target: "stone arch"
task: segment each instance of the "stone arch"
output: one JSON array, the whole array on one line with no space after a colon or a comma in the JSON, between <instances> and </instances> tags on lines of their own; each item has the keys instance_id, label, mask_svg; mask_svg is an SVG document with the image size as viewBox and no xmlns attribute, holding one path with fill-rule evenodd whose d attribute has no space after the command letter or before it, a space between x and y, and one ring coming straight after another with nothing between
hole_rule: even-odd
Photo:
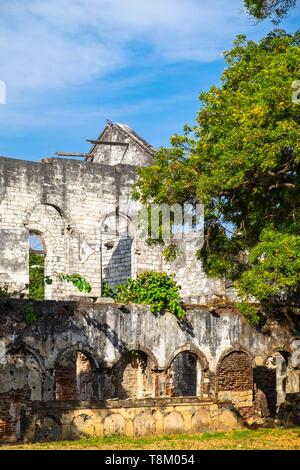
<instances>
[{"instance_id":1,"label":"stone arch","mask_svg":"<svg viewBox=\"0 0 300 470\"><path fill-rule=\"evenodd\" d=\"M151 397L155 395L155 387L156 383L155 378L154 368L157 367L157 363L153 365L153 358L141 349L131 349L123 353L118 361L111 370L112 392L113 397L121 399L135 399L147 397Z\"/></svg>"},{"instance_id":2,"label":"stone arch","mask_svg":"<svg viewBox=\"0 0 300 470\"><path fill-rule=\"evenodd\" d=\"M84 413L80 413L73 417L71 425L71 434L73 439L80 439L80 438L93 436L95 433L95 420L94 420L92 415Z\"/></svg>"},{"instance_id":3,"label":"stone arch","mask_svg":"<svg viewBox=\"0 0 300 470\"><path fill-rule=\"evenodd\" d=\"M171 412L165 415L164 418L163 424L164 428L164 433L167 434L172 434L183 433L184 431L184 420L182 414L177 411L171 411Z\"/></svg>"},{"instance_id":4,"label":"stone arch","mask_svg":"<svg viewBox=\"0 0 300 470\"><path fill-rule=\"evenodd\" d=\"M73 346L66 349L57 356L54 367L55 396L56 400L94 400L98 398L98 387L97 366L97 362L94 356L85 348Z\"/></svg>"},{"instance_id":5,"label":"stone arch","mask_svg":"<svg viewBox=\"0 0 300 470\"><path fill-rule=\"evenodd\" d=\"M152 351L147 347L146 347L139 344L132 345L134 344L129 344L127 348L127 351L140 351L144 353L148 356L149 366L151 369L152 370L158 370L159 366L158 365L158 361L156 357Z\"/></svg>"},{"instance_id":6,"label":"stone arch","mask_svg":"<svg viewBox=\"0 0 300 470\"><path fill-rule=\"evenodd\" d=\"M133 420L134 435L139 436L153 434L155 433L155 419L152 413L146 411L142 411L142 412L136 415Z\"/></svg>"},{"instance_id":7,"label":"stone arch","mask_svg":"<svg viewBox=\"0 0 300 470\"><path fill-rule=\"evenodd\" d=\"M38 352L32 348L24 344L12 345L8 347L5 356L5 360L1 366L0 364L0 393L11 393L17 397L17 401L23 399L38 400L42 400L43 396L43 382L45 371L44 362Z\"/></svg>"},{"instance_id":8,"label":"stone arch","mask_svg":"<svg viewBox=\"0 0 300 470\"><path fill-rule=\"evenodd\" d=\"M264 359L262 363L254 366L253 371L254 389L254 393L256 405L258 410L264 418L269 416L274 417L276 413L277 392L276 391L276 361L275 354L268 354Z\"/></svg>"},{"instance_id":9,"label":"stone arch","mask_svg":"<svg viewBox=\"0 0 300 470\"><path fill-rule=\"evenodd\" d=\"M95 370L100 369L98 368L104 367L104 363L100 360L97 354L97 351L89 346L80 343L73 345L69 346L62 350L57 353L59 354L57 354L54 362L57 363L61 361L65 355L78 352L78 351L81 352L87 356L91 364L92 369Z\"/></svg>"},{"instance_id":10,"label":"stone arch","mask_svg":"<svg viewBox=\"0 0 300 470\"><path fill-rule=\"evenodd\" d=\"M103 424L103 431L105 436L114 435L124 435L126 431L126 419L119 413L112 413L105 418Z\"/></svg>"},{"instance_id":11,"label":"stone arch","mask_svg":"<svg viewBox=\"0 0 300 470\"><path fill-rule=\"evenodd\" d=\"M41 355L38 350L23 342L18 345L11 344L7 346L6 353L22 352L30 354L34 357L40 368L43 373L46 371L45 361Z\"/></svg>"},{"instance_id":12,"label":"stone arch","mask_svg":"<svg viewBox=\"0 0 300 470\"><path fill-rule=\"evenodd\" d=\"M276 362L276 386L277 398L276 405L278 410L280 405L284 402L286 397L286 393L290 392L291 385L290 364L290 356L291 356L290 352L282 349L278 349L275 354Z\"/></svg>"},{"instance_id":13,"label":"stone arch","mask_svg":"<svg viewBox=\"0 0 300 470\"><path fill-rule=\"evenodd\" d=\"M204 353L198 348L194 345L190 343L186 343L175 350L171 355L166 365L166 368L170 367L171 364L175 357L180 353L185 351L189 351L197 356L201 365L202 370L206 371L209 367L209 364L207 359Z\"/></svg>"},{"instance_id":14,"label":"stone arch","mask_svg":"<svg viewBox=\"0 0 300 470\"><path fill-rule=\"evenodd\" d=\"M51 285L45 285L45 298L50 299L64 296L64 290L69 289L69 285L62 286L60 282L52 274L67 271L66 260L66 254L68 241L66 235L66 222L62 213L57 206L40 203L30 207L31 211L28 210L25 219L24 225L27 231L27 237L29 240L29 233L37 233L42 239L47 249L47 255L45 258L45 263L44 270L45 276L51 276L53 281Z\"/></svg>"},{"instance_id":15,"label":"stone arch","mask_svg":"<svg viewBox=\"0 0 300 470\"><path fill-rule=\"evenodd\" d=\"M168 362L166 369L166 378L165 393L169 396L208 396L209 390L209 380L203 380L208 378L208 362L204 354L196 347L190 344L186 344L177 349L172 355ZM205 382L205 387L203 386Z\"/></svg>"},{"instance_id":16,"label":"stone arch","mask_svg":"<svg viewBox=\"0 0 300 470\"><path fill-rule=\"evenodd\" d=\"M299 378L300 372L293 366L300 361L300 350L298 356L294 354L292 342L300 340L295 337L291 342L273 349L263 358L262 364L256 365L254 369L254 382L256 398L257 403L262 415L274 417L279 407L284 401L287 393L299 392Z\"/></svg>"},{"instance_id":17,"label":"stone arch","mask_svg":"<svg viewBox=\"0 0 300 470\"><path fill-rule=\"evenodd\" d=\"M35 202L35 201L30 204L25 212L24 217L22 223L24 226L28 226L30 223L31 216L35 211L39 209L40 206L52 207L63 220L64 220L66 227L70 227L72 224L70 216L65 209L61 208L57 204L53 204L48 202Z\"/></svg>"},{"instance_id":18,"label":"stone arch","mask_svg":"<svg viewBox=\"0 0 300 470\"><path fill-rule=\"evenodd\" d=\"M38 230L29 230L29 234L32 235L34 235L38 237L39 239L40 237L41 242L43 245L43 250L45 253L45 254L47 253L47 249L45 241L42 233Z\"/></svg>"},{"instance_id":19,"label":"stone arch","mask_svg":"<svg viewBox=\"0 0 300 470\"><path fill-rule=\"evenodd\" d=\"M269 416L274 417L279 407L285 400L286 394L293 391L294 381L296 382L298 388L299 379L298 378L298 373L291 368L290 360L291 354L289 348L285 346L281 348L279 347L272 350L264 358L262 364L254 366L253 373L255 397L256 404L263 417Z\"/></svg>"},{"instance_id":20,"label":"stone arch","mask_svg":"<svg viewBox=\"0 0 300 470\"><path fill-rule=\"evenodd\" d=\"M253 380L252 357L242 346L237 348L231 347L220 356L216 371L216 396L219 401L230 401L238 407L252 406L253 398Z\"/></svg>"},{"instance_id":21,"label":"stone arch","mask_svg":"<svg viewBox=\"0 0 300 470\"><path fill-rule=\"evenodd\" d=\"M134 269L134 258L133 258L135 234L134 226L132 220L124 213L116 211L112 211L103 218L100 228L101 236L101 274L102 286L104 282L114 288L116 285L125 283L129 277L133 277Z\"/></svg>"}]
</instances>

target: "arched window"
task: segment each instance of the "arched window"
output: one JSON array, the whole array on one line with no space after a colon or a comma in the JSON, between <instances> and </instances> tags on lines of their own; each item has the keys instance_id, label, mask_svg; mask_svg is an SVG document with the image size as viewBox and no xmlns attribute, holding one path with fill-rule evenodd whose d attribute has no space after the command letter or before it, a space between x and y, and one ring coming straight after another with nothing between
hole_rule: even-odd
<instances>
[{"instance_id":1,"label":"arched window","mask_svg":"<svg viewBox=\"0 0 300 470\"><path fill-rule=\"evenodd\" d=\"M46 251L44 243L41 236L34 232L30 232L29 235L29 294L30 298L38 300L43 300L45 296L45 263Z\"/></svg>"},{"instance_id":2,"label":"arched window","mask_svg":"<svg viewBox=\"0 0 300 470\"><path fill-rule=\"evenodd\" d=\"M194 354L189 351L183 351L175 356L168 371L169 376L167 382L166 391L167 395L175 396L197 396L200 394L199 385L201 381L201 368L198 360L195 354Z\"/></svg>"},{"instance_id":3,"label":"arched window","mask_svg":"<svg viewBox=\"0 0 300 470\"><path fill-rule=\"evenodd\" d=\"M149 357L145 352L138 350L132 350L134 351L129 351L123 354L112 370L113 397L120 399L139 399L150 396L153 396L153 378L151 372L151 361Z\"/></svg>"},{"instance_id":4,"label":"arched window","mask_svg":"<svg viewBox=\"0 0 300 470\"><path fill-rule=\"evenodd\" d=\"M95 399L97 394L95 390L94 378L95 370L94 364L91 358L86 355L83 351L66 351L55 364L54 372L55 384L55 394L56 400L91 400Z\"/></svg>"},{"instance_id":5,"label":"arched window","mask_svg":"<svg viewBox=\"0 0 300 470\"><path fill-rule=\"evenodd\" d=\"M252 406L253 402L253 374L251 358L243 351L237 350L239 351L232 351L222 358L217 368L217 398L221 401L231 401L238 407Z\"/></svg>"}]
</instances>

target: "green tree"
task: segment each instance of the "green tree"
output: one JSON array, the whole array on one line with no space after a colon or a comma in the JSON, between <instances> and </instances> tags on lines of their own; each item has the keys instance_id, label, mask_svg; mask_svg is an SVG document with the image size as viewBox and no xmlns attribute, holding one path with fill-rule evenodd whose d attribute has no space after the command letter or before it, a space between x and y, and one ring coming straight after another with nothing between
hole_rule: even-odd
<instances>
[{"instance_id":1,"label":"green tree","mask_svg":"<svg viewBox=\"0 0 300 470\"><path fill-rule=\"evenodd\" d=\"M258 20L263 20L267 18L271 17L274 24L279 24L280 20L287 16L290 9L295 8L297 0L244 0L244 4L250 14Z\"/></svg>"},{"instance_id":2,"label":"green tree","mask_svg":"<svg viewBox=\"0 0 300 470\"><path fill-rule=\"evenodd\" d=\"M43 254L33 253L35 252L30 252L29 257L29 297L33 299L39 300L43 300L44 298L45 285L44 280L45 262L45 258Z\"/></svg>"},{"instance_id":3,"label":"green tree","mask_svg":"<svg viewBox=\"0 0 300 470\"><path fill-rule=\"evenodd\" d=\"M172 149L159 149L152 166L140 170L135 194L145 205L152 202L181 203L187 200L203 202L205 206L205 239L203 249L198 253L209 276L226 276L234 281L242 297L249 299L252 295L260 302L284 296L290 300L298 293L300 282L300 212L300 186L300 106L293 104L291 98L291 84L300 74L300 32L290 35L281 30L275 30L258 43L247 40L245 36L238 36L231 51L225 53L226 67L222 77L222 87L213 86L208 92L200 94L200 108L195 127L185 126L184 135L176 135L171 138Z\"/></svg>"}]
</instances>

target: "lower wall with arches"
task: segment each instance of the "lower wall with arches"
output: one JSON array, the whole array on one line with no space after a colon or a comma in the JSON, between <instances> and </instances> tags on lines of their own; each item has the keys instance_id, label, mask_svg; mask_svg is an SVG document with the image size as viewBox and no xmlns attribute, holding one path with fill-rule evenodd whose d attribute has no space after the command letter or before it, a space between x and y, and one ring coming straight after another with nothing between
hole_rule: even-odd
<instances>
[{"instance_id":1,"label":"lower wall with arches","mask_svg":"<svg viewBox=\"0 0 300 470\"><path fill-rule=\"evenodd\" d=\"M238 418L260 423L267 418L275 418L279 408L285 401L286 394L299 393L300 373L299 336L274 320L264 332L251 327L231 305L199 306L187 307L186 319L179 321L173 314L154 315L147 306L119 305L113 303L46 301L30 303L37 320L30 323L26 322L27 300L0 300L0 440L13 440L32 435L32 425L36 426L34 434L47 425L53 430L51 439L63 432L62 422L69 430L75 416L81 423L82 415L94 416L104 434L105 410L113 408L112 414L121 414L127 424L122 425L127 434L134 433L135 426L129 414L148 413L162 417L151 421L155 429L163 430L168 422L169 409L164 411L167 406L186 406L192 417L198 405L205 417L207 430L216 428L217 419L224 407L236 411L231 426L240 425ZM183 432L193 429L182 415ZM30 412L36 421L29 420ZM26 419L21 419L22 413L26 415ZM59 428L53 423L60 422ZM87 414L86 409L94 410Z\"/></svg>"}]
</instances>

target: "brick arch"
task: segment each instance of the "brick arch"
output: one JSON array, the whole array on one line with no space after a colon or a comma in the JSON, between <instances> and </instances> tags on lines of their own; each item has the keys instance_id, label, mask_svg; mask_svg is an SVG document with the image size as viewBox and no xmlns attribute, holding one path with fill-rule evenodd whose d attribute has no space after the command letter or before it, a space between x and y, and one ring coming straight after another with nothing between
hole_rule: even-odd
<instances>
[{"instance_id":1,"label":"brick arch","mask_svg":"<svg viewBox=\"0 0 300 470\"><path fill-rule=\"evenodd\" d=\"M113 398L126 399L133 399L155 396L157 385L157 377L156 373L157 369L157 361L153 354L146 348L138 346L134 348L127 349L120 355L118 360L110 370L112 391L111 391Z\"/></svg>"},{"instance_id":2,"label":"brick arch","mask_svg":"<svg viewBox=\"0 0 300 470\"><path fill-rule=\"evenodd\" d=\"M208 397L210 392L210 378L208 362L204 354L198 348L191 344L187 343L176 350L170 357L165 370L166 376L165 391L166 395L173 396L199 396Z\"/></svg>"},{"instance_id":3,"label":"brick arch","mask_svg":"<svg viewBox=\"0 0 300 470\"><path fill-rule=\"evenodd\" d=\"M127 350L128 352L135 351L141 351L145 353L148 357L150 360L151 369L154 370L158 370L159 368L157 359L153 352L147 347L137 344L136 345L130 344L129 346L128 344Z\"/></svg>"},{"instance_id":4,"label":"brick arch","mask_svg":"<svg viewBox=\"0 0 300 470\"><path fill-rule=\"evenodd\" d=\"M253 396L253 372L252 363L253 357L244 347L231 347L221 355L216 368L216 396L219 401L231 401L238 407L252 406Z\"/></svg>"},{"instance_id":5,"label":"brick arch","mask_svg":"<svg viewBox=\"0 0 300 470\"><path fill-rule=\"evenodd\" d=\"M253 361L255 356L252 354L250 350L243 346L238 344L233 344L233 345L223 351L219 357L216 367L216 372L218 372L218 369L222 360L231 353L234 352L242 352L249 356L251 362Z\"/></svg>"},{"instance_id":6,"label":"brick arch","mask_svg":"<svg viewBox=\"0 0 300 470\"><path fill-rule=\"evenodd\" d=\"M98 398L98 378L97 376L98 362L92 353L90 348L86 348L81 345L76 346L72 346L60 352L57 356L54 367L55 394L56 400L92 400Z\"/></svg>"},{"instance_id":7,"label":"brick arch","mask_svg":"<svg viewBox=\"0 0 300 470\"><path fill-rule=\"evenodd\" d=\"M40 354L33 348L23 343L17 345L13 344L7 347L5 356L6 360L0 367L0 393L3 393L4 389L8 388L6 392L15 392L17 399L24 399L39 400L43 399L43 384L45 373L46 372L44 362Z\"/></svg>"},{"instance_id":8,"label":"brick arch","mask_svg":"<svg viewBox=\"0 0 300 470\"><path fill-rule=\"evenodd\" d=\"M54 361L54 365L55 364L61 361L64 357L66 355L78 352L80 352L86 355L90 361L91 365L94 370L101 368L105 366L104 362L98 357L97 353L94 349L87 345L83 345L79 343L80 344L72 345L58 352Z\"/></svg>"},{"instance_id":9,"label":"brick arch","mask_svg":"<svg viewBox=\"0 0 300 470\"><path fill-rule=\"evenodd\" d=\"M180 347L175 350L171 355L166 365L166 368L170 367L171 364L175 357L182 352L190 352L195 355L198 359L201 365L202 370L205 371L209 369L209 364L207 359L203 352L194 345L190 343L186 343Z\"/></svg>"},{"instance_id":10,"label":"brick arch","mask_svg":"<svg viewBox=\"0 0 300 470\"><path fill-rule=\"evenodd\" d=\"M54 208L60 218L63 219L66 226L71 226L71 218L68 212L64 209L55 204L47 203L40 201L38 202L34 201L28 205L28 207L25 212L22 224L26 226L30 223L30 218L33 213L41 206Z\"/></svg>"},{"instance_id":11,"label":"brick arch","mask_svg":"<svg viewBox=\"0 0 300 470\"><path fill-rule=\"evenodd\" d=\"M31 400L43 400L43 384L45 368L43 359L39 353L33 348L23 343L17 345L13 344L8 345L5 352L5 361L0 361L0 380L1 412L0 438L11 439L15 439L19 434L18 423L20 423L20 402Z\"/></svg>"}]
</instances>

